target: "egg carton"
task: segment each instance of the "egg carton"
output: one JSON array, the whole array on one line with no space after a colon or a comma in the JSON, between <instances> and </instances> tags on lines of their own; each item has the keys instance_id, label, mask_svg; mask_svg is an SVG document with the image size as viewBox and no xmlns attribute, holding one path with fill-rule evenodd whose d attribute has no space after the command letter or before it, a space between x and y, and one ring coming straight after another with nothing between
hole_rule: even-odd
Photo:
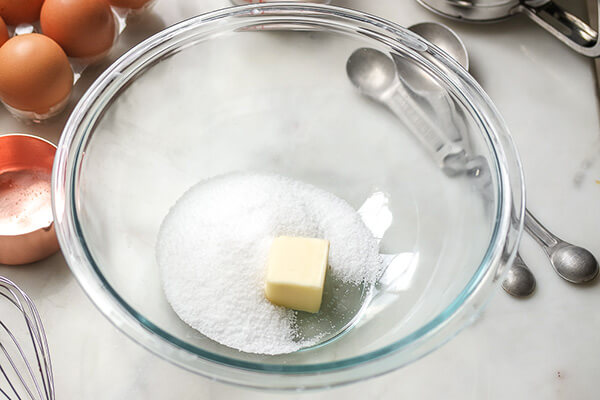
<instances>
[{"instance_id":1,"label":"egg carton","mask_svg":"<svg viewBox=\"0 0 600 400\"><path fill-rule=\"evenodd\" d=\"M151 0L139 9L133 9L110 6L115 20L115 33L112 45L107 51L92 57L80 58L72 57L68 57L69 62L73 73L73 87L81 77L86 68L100 61L106 57L114 46L118 39L129 23L152 8L158 0ZM41 114L33 111L20 110L0 100L5 107L13 116L22 121L36 123L41 123L61 113L70 101L70 93L65 99L53 106L46 112ZM26 23L15 26L7 26L9 37L34 33L43 33L39 20L34 23Z\"/></svg>"}]
</instances>

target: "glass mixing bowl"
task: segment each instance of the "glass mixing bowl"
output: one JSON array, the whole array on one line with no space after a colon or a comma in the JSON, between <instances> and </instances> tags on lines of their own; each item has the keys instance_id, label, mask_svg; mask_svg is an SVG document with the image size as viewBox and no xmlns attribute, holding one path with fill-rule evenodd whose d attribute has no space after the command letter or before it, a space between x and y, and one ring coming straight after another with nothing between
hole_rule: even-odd
<instances>
[{"instance_id":1,"label":"glass mixing bowl","mask_svg":"<svg viewBox=\"0 0 600 400\"><path fill-rule=\"evenodd\" d=\"M521 234L524 206L522 173L516 151L501 117L474 79L445 53L400 26L376 17L338 7L281 3L235 7L201 15L166 29L130 50L103 73L81 100L69 120L60 141L53 176L53 192L56 229L66 260L84 290L105 316L138 343L177 365L211 378L247 386L280 389L328 387L374 376L404 366L440 346L475 318L493 292L514 255ZM352 329L328 344L284 355L270 356L244 353L218 344L182 323L164 298L155 257L155 244L160 223L176 200L197 181L232 171L273 172L307 182L336 194L358 209L368 198L391 223L379 245L390 265L374 290L373 297ZM346 59L360 47L372 47L414 66L445 90L473 154L485 161L488 179L483 186L475 174L448 175L438 167L403 123L383 106L358 93L346 75ZM435 107L429 111L433 120L438 117Z\"/></svg>"}]
</instances>

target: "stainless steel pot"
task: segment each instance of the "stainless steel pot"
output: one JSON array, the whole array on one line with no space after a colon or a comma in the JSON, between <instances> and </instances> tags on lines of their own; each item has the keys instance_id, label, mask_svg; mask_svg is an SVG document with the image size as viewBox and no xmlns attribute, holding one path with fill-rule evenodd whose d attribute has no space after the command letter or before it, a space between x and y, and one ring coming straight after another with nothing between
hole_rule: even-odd
<instances>
[{"instance_id":1,"label":"stainless steel pot","mask_svg":"<svg viewBox=\"0 0 600 400\"><path fill-rule=\"evenodd\" d=\"M416 0L427 8L443 16L473 22L491 22L503 19L518 13L523 13L574 50L579 53L589 57L600 57L600 44L598 40L598 33L582 20L568 11L563 9L550 0Z\"/></svg>"}]
</instances>

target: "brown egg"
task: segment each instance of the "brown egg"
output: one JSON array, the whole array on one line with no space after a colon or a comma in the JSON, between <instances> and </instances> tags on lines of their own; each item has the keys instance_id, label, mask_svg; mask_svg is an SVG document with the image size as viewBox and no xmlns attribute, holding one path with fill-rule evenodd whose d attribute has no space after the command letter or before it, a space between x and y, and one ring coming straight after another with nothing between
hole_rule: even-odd
<instances>
[{"instance_id":1,"label":"brown egg","mask_svg":"<svg viewBox=\"0 0 600 400\"><path fill-rule=\"evenodd\" d=\"M51 39L40 34L33 33L12 37L0 49L0 98L11 107L24 111L31 111L41 114L48 113L52 107L57 105L67 98L71 91L73 83L73 73L66 55L59 45Z\"/></svg>"},{"instance_id":2,"label":"brown egg","mask_svg":"<svg viewBox=\"0 0 600 400\"><path fill-rule=\"evenodd\" d=\"M2 46L9 38L9 36L8 31L3 19L0 16L0 46Z\"/></svg>"},{"instance_id":3,"label":"brown egg","mask_svg":"<svg viewBox=\"0 0 600 400\"><path fill-rule=\"evenodd\" d=\"M108 0L111 5L117 7L124 8L137 9L141 8L151 0Z\"/></svg>"},{"instance_id":4,"label":"brown egg","mask_svg":"<svg viewBox=\"0 0 600 400\"><path fill-rule=\"evenodd\" d=\"M31 23L37 21L40 16L40 10L44 1L45 0L0 0L0 15L8 25L17 25L21 23Z\"/></svg>"},{"instance_id":5,"label":"brown egg","mask_svg":"<svg viewBox=\"0 0 600 400\"><path fill-rule=\"evenodd\" d=\"M56 41L64 50L69 57L85 58L98 56L110 50L116 34L114 17L107 0L46 0L42 8L40 20L43 33Z\"/></svg>"}]
</instances>

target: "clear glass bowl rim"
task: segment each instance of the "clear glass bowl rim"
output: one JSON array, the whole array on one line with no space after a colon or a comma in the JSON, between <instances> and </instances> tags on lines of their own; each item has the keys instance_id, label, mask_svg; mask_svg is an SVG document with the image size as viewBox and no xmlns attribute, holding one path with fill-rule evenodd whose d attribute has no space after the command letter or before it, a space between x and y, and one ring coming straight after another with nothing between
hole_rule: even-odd
<instances>
[{"instance_id":1,"label":"clear glass bowl rim","mask_svg":"<svg viewBox=\"0 0 600 400\"><path fill-rule=\"evenodd\" d=\"M302 382L301 387L315 387L330 386L377 375L400 367L423 356L451 338L468 323L458 327L449 327L451 320L467 314L474 315L482 308L483 304L467 309L466 305L489 274L501 262L510 265L515 254L522 231L524 208L524 187L521 165L515 147L503 121L488 97L470 75L443 51L396 24L370 14L334 6L312 4L284 3L262 3L227 8L203 14L181 22L154 35L125 53L98 78L81 99L67 122L59 143L52 179L53 207L57 235L69 267L90 299L107 318L133 340L162 357L186 369L227 382L262 388L274 386L254 382L244 374L254 375L277 374L281 376L307 377L329 373L333 374L369 363L374 367L374 362L412 346L421 346L423 342L437 335L439 343L431 348L424 346L422 351L416 351L410 360L378 368L363 369L363 373L348 379L339 376L328 383L308 384ZM498 172L498 207L495 227L486 255L472 278L456 299L441 313L411 334L387 346L363 355L331 362L299 365L268 364L231 359L190 345L172 336L149 321L123 300L104 277L93 259L83 236L77 215L76 190L80 161L85 143L93 129L93 123L115 91L108 95L104 92L120 75L120 71L176 35L202 29L205 24L219 21L221 29L227 30L238 16L267 18L288 13L284 22L289 23L319 20L321 29L327 26L329 17L333 17L356 30L361 26L367 26L373 30L370 36L388 45L392 44L405 49L408 42L423 43L431 49L457 79L467 84L487 106L496 122L496 128L486 131L496 157ZM512 191L518 191L521 201L514 205ZM417 53L416 58L436 69L427 59ZM508 159L518 167L510 169ZM509 245L509 236L515 244ZM283 388L299 386L289 385Z\"/></svg>"}]
</instances>

